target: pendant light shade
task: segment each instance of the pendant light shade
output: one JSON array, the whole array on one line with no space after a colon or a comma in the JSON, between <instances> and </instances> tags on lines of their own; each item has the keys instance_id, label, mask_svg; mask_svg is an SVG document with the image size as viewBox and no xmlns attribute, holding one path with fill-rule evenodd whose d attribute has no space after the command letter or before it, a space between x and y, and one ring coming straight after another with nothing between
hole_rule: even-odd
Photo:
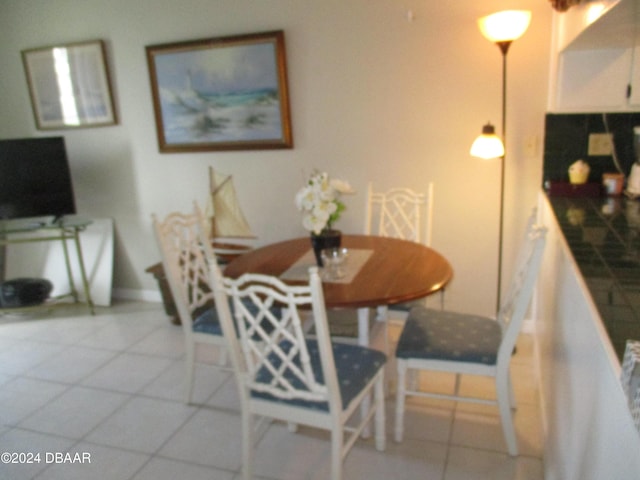
<instances>
[{"instance_id":1,"label":"pendant light shade","mask_svg":"<svg viewBox=\"0 0 640 480\"><path fill-rule=\"evenodd\" d=\"M498 158L504 156L505 151L504 146L500 138L496 135L494 126L489 123L483 127L481 135L476 138L471 147L470 152L471 156L487 159Z\"/></svg>"},{"instance_id":2,"label":"pendant light shade","mask_svg":"<svg viewBox=\"0 0 640 480\"><path fill-rule=\"evenodd\" d=\"M523 10L506 10L483 17L478 20L479 27L483 35L489 40L495 43L504 42L510 42L517 39L523 35L529 26L531 19L531 12Z\"/></svg>"}]
</instances>

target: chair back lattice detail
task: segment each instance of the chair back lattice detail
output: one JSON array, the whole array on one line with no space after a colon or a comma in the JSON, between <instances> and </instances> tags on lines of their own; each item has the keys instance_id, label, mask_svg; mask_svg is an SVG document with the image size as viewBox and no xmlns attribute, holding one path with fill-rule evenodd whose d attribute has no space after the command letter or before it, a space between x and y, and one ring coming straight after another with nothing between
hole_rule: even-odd
<instances>
[{"instance_id":1,"label":"chair back lattice detail","mask_svg":"<svg viewBox=\"0 0 640 480\"><path fill-rule=\"evenodd\" d=\"M337 407L341 402L335 374L324 375L314 369L321 367L323 372L335 372L335 366L329 338L321 284L316 266L310 269L310 284L302 286L288 286L275 277L258 274L245 274L237 279L223 278L216 279L220 291L216 291L218 308L229 308L226 304L220 307L223 294L232 298L234 324L232 328L238 331L242 353L241 378L245 388L251 391L264 392L281 399L326 402ZM313 308L321 365L312 365L304 333L301 309ZM332 382L334 387L329 394L328 382ZM222 314L221 321L232 317Z\"/></svg>"},{"instance_id":2,"label":"chair back lattice detail","mask_svg":"<svg viewBox=\"0 0 640 480\"><path fill-rule=\"evenodd\" d=\"M289 399L298 398L313 401L327 401L327 391L326 386L317 382L312 368L298 308L312 303L311 291L309 287L288 287L275 278L252 275L248 275L239 282L229 282L233 298L236 324L239 328L248 372L249 386L252 390L267 392L279 398ZM271 381L267 383L257 382L258 374L263 369L271 375ZM275 317L272 308L276 303L286 307L277 311L281 313L280 319ZM255 307L254 313L247 308L248 303ZM298 357L300 361L294 361Z\"/></svg>"},{"instance_id":3,"label":"chair back lattice detail","mask_svg":"<svg viewBox=\"0 0 640 480\"><path fill-rule=\"evenodd\" d=\"M208 265L206 259L206 248L200 240L200 222L197 214L170 213L162 223L153 215L153 221L157 239L163 255L163 267L173 295L182 297L175 301L185 331L190 333L192 315L199 309L213 305L214 296L210 283Z\"/></svg>"},{"instance_id":4,"label":"chair back lattice detail","mask_svg":"<svg viewBox=\"0 0 640 480\"><path fill-rule=\"evenodd\" d=\"M398 238L423 243L427 245L431 244L433 190L433 183L429 183L427 194L419 193L407 188L394 188L384 192L373 192L372 185L368 184L367 209L365 234L376 234L380 236Z\"/></svg>"},{"instance_id":5,"label":"chair back lattice detail","mask_svg":"<svg viewBox=\"0 0 640 480\"><path fill-rule=\"evenodd\" d=\"M546 238L546 227L529 223L523 244L521 247L507 294L504 296L501 307L497 315L497 319L503 332L503 338L498 355L509 359L528 309L533 293L541 264Z\"/></svg>"}]
</instances>

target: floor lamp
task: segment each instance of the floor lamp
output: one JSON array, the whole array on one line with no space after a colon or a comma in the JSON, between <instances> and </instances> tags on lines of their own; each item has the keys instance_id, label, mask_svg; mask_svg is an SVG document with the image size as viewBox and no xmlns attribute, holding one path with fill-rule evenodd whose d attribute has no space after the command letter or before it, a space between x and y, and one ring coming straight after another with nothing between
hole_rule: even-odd
<instances>
[{"instance_id":1,"label":"floor lamp","mask_svg":"<svg viewBox=\"0 0 640 480\"><path fill-rule=\"evenodd\" d=\"M502 263L503 237L504 191L505 184L506 134L506 76L507 70L506 65L507 53L512 42L523 35L528 28L531 18L531 12L520 10L508 10L499 12L480 18L478 24L483 36L497 45L502 53L503 72L502 77L502 142L496 134L493 125L488 124L483 127L482 134L474 141L470 152L472 156L488 159L495 158L501 158L499 230L498 249L498 260L496 312L500 310L501 304Z\"/></svg>"}]
</instances>

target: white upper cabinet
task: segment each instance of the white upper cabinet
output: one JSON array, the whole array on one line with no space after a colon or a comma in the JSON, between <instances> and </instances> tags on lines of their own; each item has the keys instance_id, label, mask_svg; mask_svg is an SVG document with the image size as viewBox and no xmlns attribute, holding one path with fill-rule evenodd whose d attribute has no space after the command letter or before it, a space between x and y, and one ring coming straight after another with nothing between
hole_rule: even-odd
<instances>
[{"instance_id":1,"label":"white upper cabinet","mask_svg":"<svg viewBox=\"0 0 640 480\"><path fill-rule=\"evenodd\" d=\"M640 40L639 36L640 14L640 0L586 1L564 13L554 13L554 31L551 73L552 77L548 108L553 112L631 111L640 109Z\"/></svg>"}]
</instances>

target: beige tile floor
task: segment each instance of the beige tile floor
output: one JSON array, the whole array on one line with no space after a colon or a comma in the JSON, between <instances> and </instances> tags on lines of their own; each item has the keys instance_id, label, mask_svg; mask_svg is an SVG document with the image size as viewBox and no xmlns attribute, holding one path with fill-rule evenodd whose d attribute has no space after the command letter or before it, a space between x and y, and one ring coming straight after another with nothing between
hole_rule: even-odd
<instances>
[{"instance_id":1,"label":"beige tile floor","mask_svg":"<svg viewBox=\"0 0 640 480\"><path fill-rule=\"evenodd\" d=\"M41 454L37 463L0 463L0 479L165 480L240 479L241 463L240 421L234 378L210 365L211 357L205 350L198 353L203 362L196 371L195 406L182 404L183 350L181 328L170 323L159 304L124 303L101 309L91 317L82 306L70 306L46 314L0 317L0 452L15 453L14 460L29 460L26 454ZM392 440L394 401L391 395L387 401L387 450L382 453L376 450L371 439L359 441L345 461L345 478L351 480L463 480L543 480L541 432L537 389L534 380L531 339L523 334L513 361L512 373L519 407L515 416L521 454L517 459L507 456L496 408L424 399L411 400L407 407L405 439L400 445ZM261 479L278 480L327 479L329 474L329 441L325 433L303 428L292 434L280 423L270 424L257 444L255 471ZM483 379L464 378L462 389L488 396L494 395L492 383ZM436 389L447 390L454 380L445 374L420 377ZM392 338L399 329L391 327Z\"/></svg>"}]
</instances>

